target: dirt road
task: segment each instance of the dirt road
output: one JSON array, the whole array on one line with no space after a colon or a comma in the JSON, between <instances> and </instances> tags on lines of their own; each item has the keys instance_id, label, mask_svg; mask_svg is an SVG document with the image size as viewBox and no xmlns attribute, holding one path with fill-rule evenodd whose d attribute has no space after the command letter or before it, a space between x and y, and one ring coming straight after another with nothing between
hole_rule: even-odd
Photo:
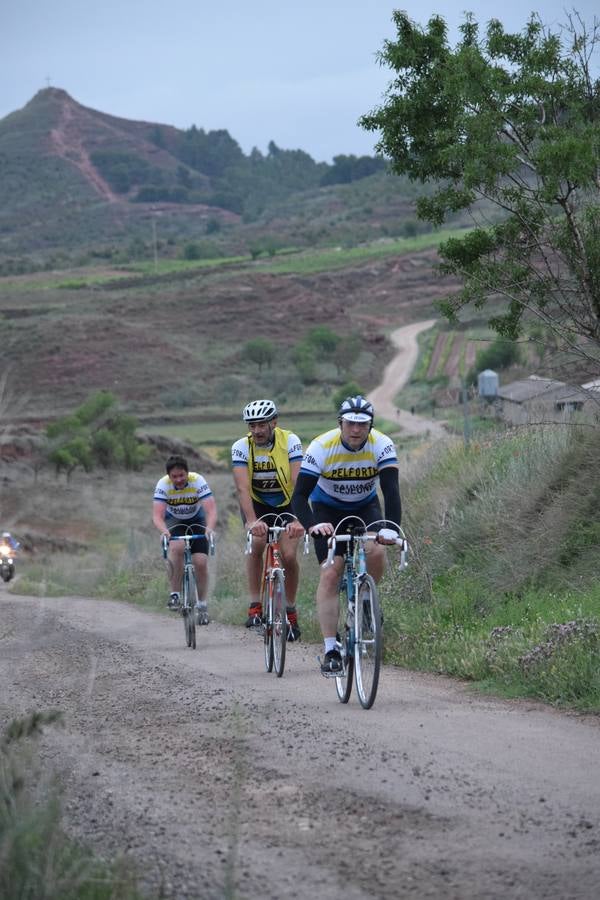
<instances>
[{"instance_id":1,"label":"dirt road","mask_svg":"<svg viewBox=\"0 0 600 900\"><path fill-rule=\"evenodd\" d=\"M185 649L180 619L114 602L72 598L47 600L13 596L0 589L0 670L2 722L34 710L63 709L66 727L47 729L41 744L46 767L64 775L67 826L106 857L124 851L138 863L144 885L169 898L307 898L357 900L368 898L513 898L569 900L597 898L600 881L600 730L598 718L569 716L529 703L488 700L449 680L386 669L374 709L363 712L353 697L347 707L337 701L333 684L319 676L315 661L316 648L302 644L290 648L287 670L281 681L263 671L260 639L242 629L212 624L200 633L198 651Z\"/></svg>"},{"instance_id":2,"label":"dirt road","mask_svg":"<svg viewBox=\"0 0 600 900\"><path fill-rule=\"evenodd\" d=\"M413 414L408 411L397 408L394 401L396 395L408 381L418 359L418 350L417 337L420 333L434 326L436 320L426 320L408 325L395 330L390 337L398 352L385 369L381 383L368 397L374 405L377 415L396 423L405 434L414 435L429 433L431 437L440 437L448 435L442 423L432 419Z\"/></svg>"}]
</instances>

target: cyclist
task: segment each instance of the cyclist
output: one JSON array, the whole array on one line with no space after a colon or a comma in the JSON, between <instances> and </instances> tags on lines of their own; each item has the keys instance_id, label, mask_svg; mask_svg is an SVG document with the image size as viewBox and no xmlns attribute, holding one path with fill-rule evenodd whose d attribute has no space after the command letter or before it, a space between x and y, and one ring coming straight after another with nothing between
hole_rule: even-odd
<instances>
[{"instance_id":1,"label":"cyclist","mask_svg":"<svg viewBox=\"0 0 600 900\"><path fill-rule=\"evenodd\" d=\"M180 455L171 455L166 462L166 475L159 479L154 492L152 517L154 526L165 536L187 534L189 526L202 526L209 531L214 531L217 520L216 502L208 484L202 475L189 471L187 459ZM209 624L206 599L208 583L208 540L204 531L190 543L199 596L199 624ZM171 609L178 609L180 604L180 590L183 574L183 561L184 541L175 541L169 544L168 557L171 563L169 580L171 590L167 605Z\"/></svg>"},{"instance_id":2,"label":"cyclist","mask_svg":"<svg viewBox=\"0 0 600 900\"><path fill-rule=\"evenodd\" d=\"M14 553L20 549L20 544L12 535L9 531L3 531L2 536L0 543L7 546Z\"/></svg>"},{"instance_id":3,"label":"cyclist","mask_svg":"<svg viewBox=\"0 0 600 900\"><path fill-rule=\"evenodd\" d=\"M373 428L374 410L372 404L361 395L345 398L338 411L338 427L316 437L309 445L302 462L292 501L294 511L314 541L315 550L319 563L323 563L328 553L327 541L338 523L347 516L356 515L367 524L383 518L377 491L378 483L384 498L386 519L399 525L401 521L401 501L398 480L398 467L396 450L391 438ZM336 646L336 634L338 615L338 588L343 566L344 543L337 544L334 565L321 569L316 598L318 618L324 641L324 657L321 667L323 674L342 670L342 658ZM367 569L377 583L383 574L385 562L383 544L393 543L397 536L396 529L386 527L378 531L377 541L367 545Z\"/></svg>"},{"instance_id":4,"label":"cyclist","mask_svg":"<svg viewBox=\"0 0 600 900\"><path fill-rule=\"evenodd\" d=\"M290 502L302 458L302 444L297 435L278 426L278 411L274 401L267 399L251 401L243 409L242 417L248 428L248 434L232 445L232 463L234 480L244 525L253 535L252 553L245 558L250 599L246 628L259 625L262 614L260 592L264 552L270 520L291 512ZM298 640L301 634L295 605L298 582L297 548L299 539L304 533L303 528L291 515L286 533L282 533L280 544L286 582L287 612L289 622L288 641Z\"/></svg>"}]
</instances>

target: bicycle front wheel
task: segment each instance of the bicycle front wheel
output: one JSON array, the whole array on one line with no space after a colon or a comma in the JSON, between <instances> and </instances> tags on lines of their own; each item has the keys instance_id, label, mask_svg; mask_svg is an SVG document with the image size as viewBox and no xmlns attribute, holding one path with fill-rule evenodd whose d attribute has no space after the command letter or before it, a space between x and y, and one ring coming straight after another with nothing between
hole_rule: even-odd
<instances>
[{"instance_id":1,"label":"bicycle front wheel","mask_svg":"<svg viewBox=\"0 0 600 900\"><path fill-rule=\"evenodd\" d=\"M195 605L198 597L195 576L191 573L185 570L183 582L183 608L182 612L187 646L196 650Z\"/></svg>"},{"instance_id":2,"label":"bicycle front wheel","mask_svg":"<svg viewBox=\"0 0 600 900\"><path fill-rule=\"evenodd\" d=\"M339 594L339 603L337 637L339 649L344 663L343 673L335 678L336 691L340 702L347 703L351 694L354 669L354 658L352 650L352 635L353 623L349 614L346 583L345 579L340 585Z\"/></svg>"},{"instance_id":3,"label":"bicycle front wheel","mask_svg":"<svg viewBox=\"0 0 600 900\"><path fill-rule=\"evenodd\" d=\"M265 577L262 586L261 598L263 619L264 625L263 637L264 657L265 667L267 672L272 672L274 660L273 635L273 612L269 587L269 580Z\"/></svg>"},{"instance_id":4,"label":"bicycle front wheel","mask_svg":"<svg viewBox=\"0 0 600 900\"><path fill-rule=\"evenodd\" d=\"M285 585L283 572L279 570L274 572L274 576L272 584L272 642L275 674L279 677L283 675L285 664L287 641L287 628L286 605Z\"/></svg>"},{"instance_id":5,"label":"bicycle front wheel","mask_svg":"<svg viewBox=\"0 0 600 900\"><path fill-rule=\"evenodd\" d=\"M360 702L364 709L369 709L374 703L378 686L382 654L382 620L377 590L374 580L370 575L363 575L359 581L355 613L355 643L354 650L356 687Z\"/></svg>"}]
</instances>

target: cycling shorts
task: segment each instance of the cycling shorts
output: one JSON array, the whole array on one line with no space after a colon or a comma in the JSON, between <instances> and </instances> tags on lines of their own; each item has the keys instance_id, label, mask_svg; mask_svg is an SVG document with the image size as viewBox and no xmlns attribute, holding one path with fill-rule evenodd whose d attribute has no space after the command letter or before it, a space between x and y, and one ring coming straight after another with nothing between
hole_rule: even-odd
<instances>
[{"instance_id":1,"label":"cycling shorts","mask_svg":"<svg viewBox=\"0 0 600 900\"><path fill-rule=\"evenodd\" d=\"M175 536L185 535L191 533L199 535L190 544L191 554L202 553L208 555L209 550L208 541L205 535L206 523L204 515L197 515L189 519L178 519L167 514L165 517L165 523L170 533Z\"/></svg>"},{"instance_id":2,"label":"cycling shorts","mask_svg":"<svg viewBox=\"0 0 600 900\"><path fill-rule=\"evenodd\" d=\"M346 521L338 533L343 533L363 522L367 525L382 518L381 505L377 497L365 505L351 511L344 511L322 503L312 502L312 508L315 519L315 524L329 522L335 527L345 518ZM316 535L314 539L315 552L319 563L323 563L328 556L328 536ZM343 541L336 545L335 556L343 556L348 545Z\"/></svg>"},{"instance_id":3,"label":"cycling shorts","mask_svg":"<svg viewBox=\"0 0 600 900\"><path fill-rule=\"evenodd\" d=\"M254 500L252 501L256 519L260 518L268 525L284 525L293 520L294 518L291 505L289 504L277 507L270 506ZM242 520L245 526L247 525L244 518L242 513Z\"/></svg>"}]
</instances>

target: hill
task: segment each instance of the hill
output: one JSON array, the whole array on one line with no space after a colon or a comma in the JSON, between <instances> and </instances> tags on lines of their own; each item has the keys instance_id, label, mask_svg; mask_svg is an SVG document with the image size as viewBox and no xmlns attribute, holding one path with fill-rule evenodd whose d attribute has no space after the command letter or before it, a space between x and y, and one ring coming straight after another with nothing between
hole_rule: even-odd
<instances>
[{"instance_id":1,"label":"hill","mask_svg":"<svg viewBox=\"0 0 600 900\"><path fill-rule=\"evenodd\" d=\"M332 165L317 163L302 150L283 150L271 142L266 156L255 150L247 157L226 130L207 132L195 126L186 131L162 124L126 120L82 106L61 89L49 88L39 91L25 107L0 120L0 160L4 176L0 184L0 272L18 271L17 258L32 255L41 263L52 265L89 258L122 259L150 255L159 242L162 255L182 255L186 240L204 240L224 254L247 253L251 243L266 234L276 235L279 243L303 247L364 240L419 231L410 209L415 189L402 179L389 177L383 159L339 155Z\"/></svg>"}]
</instances>

